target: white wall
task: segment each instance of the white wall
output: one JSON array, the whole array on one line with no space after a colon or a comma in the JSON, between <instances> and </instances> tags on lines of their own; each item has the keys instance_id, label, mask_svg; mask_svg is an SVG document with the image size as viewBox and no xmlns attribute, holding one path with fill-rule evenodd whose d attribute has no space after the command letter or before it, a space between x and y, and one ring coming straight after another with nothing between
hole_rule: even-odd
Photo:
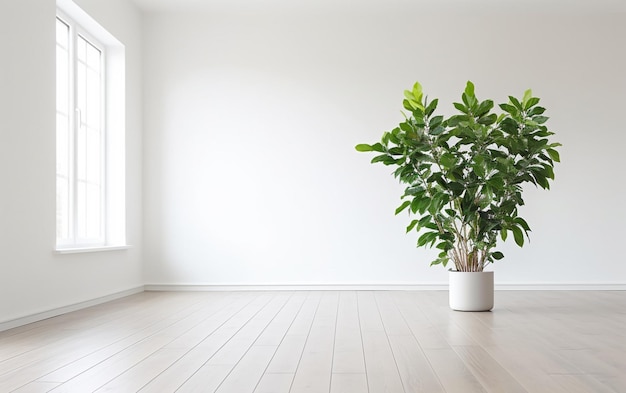
<instances>
[{"instance_id":1,"label":"white wall","mask_svg":"<svg viewBox=\"0 0 626 393\"><path fill-rule=\"evenodd\" d=\"M626 139L621 120L626 101L626 60L622 37L626 36L625 14L558 12L544 13L472 10L403 9L335 9L330 12L268 11L264 13L238 11L151 13L144 19L145 173L145 276L147 284L428 284L447 282L445 269L427 267L433 251L415 249L416 235L403 235L408 218L393 216L401 190L386 167L369 165L370 156L354 152L354 144L375 141L401 119L402 91L418 79L448 112L469 78L476 83L478 97L505 100L508 94L520 95L529 87L542 99L557 139L565 145L552 192L528 191L523 213L534 229L528 247L504 246L506 259L494 266L499 284L626 284L626 264L618 249L626 234L623 195L626 187L621 150Z\"/></svg>"},{"instance_id":2,"label":"white wall","mask_svg":"<svg viewBox=\"0 0 626 393\"><path fill-rule=\"evenodd\" d=\"M140 70L141 66L140 15L126 0L78 0L79 4L126 46L127 75L127 238L133 246L131 250L86 254L58 255L53 252L55 241L55 0L21 0L0 2L0 14L4 16L0 29L0 51L2 55L0 74L0 176L2 183L0 206L0 324L26 316L69 306L142 286L141 251L141 105Z\"/></svg>"}]
</instances>

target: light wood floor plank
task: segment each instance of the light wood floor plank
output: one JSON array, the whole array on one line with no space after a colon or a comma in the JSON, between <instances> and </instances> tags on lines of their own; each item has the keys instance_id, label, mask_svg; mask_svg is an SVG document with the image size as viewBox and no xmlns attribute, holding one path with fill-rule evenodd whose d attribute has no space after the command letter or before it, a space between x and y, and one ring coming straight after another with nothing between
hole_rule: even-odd
<instances>
[{"instance_id":1,"label":"light wood floor plank","mask_svg":"<svg viewBox=\"0 0 626 393\"><path fill-rule=\"evenodd\" d=\"M446 393L482 393L486 392L480 383L465 365L456 353L451 349L429 349L425 350L425 354L430 364L433 368Z\"/></svg>"},{"instance_id":2,"label":"light wood floor plank","mask_svg":"<svg viewBox=\"0 0 626 393\"><path fill-rule=\"evenodd\" d=\"M60 385L59 383L41 382L31 382L17 389L12 391L12 393L43 393L51 391L56 387Z\"/></svg>"},{"instance_id":3,"label":"light wood floor plank","mask_svg":"<svg viewBox=\"0 0 626 393\"><path fill-rule=\"evenodd\" d=\"M0 333L0 392L136 392L301 393L305 392L396 393L437 392L626 393L626 291L496 291L496 307L487 313L460 313L448 309L447 291L245 291L239 292L144 292Z\"/></svg>"},{"instance_id":4,"label":"light wood floor plank","mask_svg":"<svg viewBox=\"0 0 626 393\"><path fill-rule=\"evenodd\" d=\"M307 297L292 323L289 327L287 333L281 342L277 350L268 367L266 372L271 374L280 373L285 373L294 375L301 357L317 310L321 299L320 292L307 292Z\"/></svg>"},{"instance_id":5,"label":"light wood floor plank","mask_svg":"<svg viewBox=\"0 0 626 393\"><path fill-rule=\"evenodd\" d=\"M363 342L367 381L370 393L400 393L405 391L403 387L402 383L395 359L392 351L372 292L361 292L357 293L359 314L361 322L361 331Z\"/></svg>"},{"instance_id":6,"label":"light wood floor plank","mask_svg":"<svg viewBox=\"0 0 626 393\"><path fill-rule=\"evenodd\" d=\"M202 368L211 368L215 366L228 366L230 371L216 388L220 390L226 385L225 392L241 389L241 393L253 391L276 349L274 346L267 346L251 347L268 325L280 311L289 299L291 293L279 293L249 321L230 339L194 374L180 387L179 392L185 392L196 391L198 386L205 386L203 391L207 393L214 391L206 388L208 384L212 385L214 381L205 381L206 374L202 372ZM254 377L257 370L261 370L258 377Z\"/></svg>"},{"instance_id":7,"label":"light wood floor plank","mask_svg":"<svg viewBox=\"0 0 626 393\"><path fill-rule=\"evenodd\" d=\"M333 357L333 366L332 370L333 374L340 373L361 374L365 374L365 364L360 325L356 292L351 291L340 292L340 294L335 336L335 341Z\"/></svg>"},{"instance_id":8,"label":"light wood floor plank","mask_svg":"<svg viewBox=\"0 0 626 393\"><path fill-rule=\"evenodd\" d=\"M259 383L255 389L253 393L289 393L290 388L293 380L294 374L288 373L267 373L266 371L263 375Z\"/></svg>"},{"instance_id":9,"label":"light wood floor plank","mask_svg":"<svg viewBox=\"0 0 626 393\"><path fill-rule=\"evenodd\" d=\"M463 361L467 367L481 384L488 392L497 393L503 392L512 393L522 393L527 392L512 375L508 372L481 347L471 346L455 346L454 350Z\"/></svg>"},{"instance_id":10,"label":"light wood floor plank","mask_svg":"<svg viewBox=\"0 0 626 393\"><path fill-rule=\"evenodd\" d=\"M280 311L254 343L254 345L263 345L278 346L283 340L287 332L293 324L297 315L299 314L307 298L308 293L304 292L298 292L291 297L286 304Z\"/></svg>"},{"instance_id":11,"label":"light wood floor plank","mask_svg":"<svg viewBox=\"0 0 626 393\"><path fill-rule=\"evenodd\" d=\"M194 310L200 310L203 306L189 306L198 302L194 299L189 304L186 297L177 301L169 299L166 303L177 304L181 310L167 315L168 318L146 321L147 327L133 329L134 324L126 325L129 330L125 331L121 336L128 335L120 340L117 334L104 339L98 330L109 328L107 324L100 324L98 329L90 328L84 331L74 329L76 322L76 317L69 318L68 332L74 332L75 340L69 345L57 347L58 343L51 343L38 350L30 352L24 356L36 356L37 360L16 369L0 378L0 391L9 391L36 379L40 378L39 382L64 382L79 375L97 364L179 322L178 318L191 315ZM117 327L124 326L124 322ZM84 327L87 323L81 323Z\"/></svg>"},{"instance_id":12,"label":"light wood floor plank","mask_svg":"<svg viewBox=\"0 0 626 393\"><path fill-rule=\"evenodd\" d=\"M412 335L408 336L396 336L388 336L398 369L405 391L413 393L431 393L444 392L444 388L438 378L424 354Z\"/></svg>"},{"instance_id":13,"label":"light wood floor plank","mask_svg":"<svg viewBox=\"0 0 626 393\"><path fill-rule=\"evenodd\" d=\"M178 298L178 302L157 303L161 306L153 312L153 322L148 324L142 329L130 329L131 334L113 343L106 345L84 357L79 357L73 362L59 368L62 364L58 364L56 370L43 376L38 380L48 382L65 382L96 366L144 341L153 339L158 335L168 335L175 340L175 333L168 333L175 331L177 325L186 319L189 324L197 323L199 318L195 313L203 309L203 305L198 303L196 298L179 297L174 293L173 299ZM212 312L212 307L204 311Z\"/></svg>"},{"instance_id":14,"label":"light wood floor plank","mask_svg":"<svg viewBox=\"0 0 626 393\"><path fill-rule=\"evenodd\" d=\"M328 393L330 386L332 367L332 361L334 348L336 323L338 303L338 294L335 292L328 292L323 295L313 321L294 379L290 393Z\"/></svg>"},{"instance_id":15,"label":"light wood floor plank","mask_svg":"<svg viewBox=\"0 0 626 393\"><path fill-rule=\"evenodd\" d=\"M330 389L330 393L368 393L368 389L367 378L365 373L334 373L332 377Z\"/></svg>"},{"instance_id":16,"label":"light wood floor plank","mask_svg":"<svg viewBox=\"0 0 626 393\"><path fill-rule=\"evenodd\" d=\"M183 357L177 361L143 387L140 392L168 392L177 390L191 378L195 376L195 380L202 384L207 378L213 378L212 385L215 390L233 368L232 364L214 365L205 365L208 361L236 335L238 331L266 306L272 298L271 296L249 294L251 301L243 308L226 321L215 331L195 346ZM193 381L187 384L188 388L195 386Z\"/></svg>"},{"instance_id":17,"label":"light wood floor plank","mask_svg":"<svg viewBox=\"0 0 626 393\"><path fill-rule=\"evenodd\" d=\"M587 375L554 375L550 378L562 388L562 390L571 393L587 393L591 392L596 393L620 393L624 390L615 390L599 381L594 377Z\"/></svg>"},{"instance_id":18,"label":"light wood floor plank","mask_svg":"<svg viewBox=\"0 0 626 393\"><path fill-rule=\"evenodd\" d=\"M172 349L162 348L149 356L139 363L129 369L100 388L95 391L100 392L134 392L140 390L143 386L185 354L186 349L180 348L176 348Z\"/></svg>"},{"instance_id":19,"label":"light wood floor plank","mask_svg":"<svg viewBox=\"0 0 626 393\"><path fill-rule=\"evenodd\" d=\"M17 382L22 375L22 380L28 380L36 376L40 377L48 382L63 382L96 364L100 361L93 361L94 354L98 353L100 359L106 358L108 354L116 353L121 346L126 347L138 341L139 337L131 335L130 340L125 339L129 332L142 325L136 325L137 319L150 326L152 320L145 319L145 314L134 314L134 322L129 315L125 319L119 318L113 330L109 324L101 324L96 327L76 332L69 330L74 333L68 338L59 339L55 342L36 349L12 359L9 363L20 368L13 375L13 381ZM220 302L216 300L211 307L206 307L207 311L219 306ZM174 322L170 321L163 324L151 325L158 328ZM8 362L1 362L0 369ZM124 325L128 330L120 329ZM82 359L77 363L73 362L77 359ZM69 371L69 375L61 376ZM86 364L82 369L80 364ZM49 372L56 369L54 373ZM60 369L64 365L68 366ZM42 376L48 374L46 378Z\"/></svg>"},{"instance_id":20,"label":"light wood floor plank","mask_svg":"<svg viewBox=\"0 0 626 393\"><path fill-rule=\"evenodd\" d=\"M217 393L252 393L261 379L271 359L275 352L277 347L271 346L253 346L245 355L220 386L217 390Z\"/></svg>"},{"instance_id":21,"label":"light wood floor plank","mask_svg":"<svg viewBox=\"0 0 626 393\"><path fill-rule=\"evenodd\" d=\"M434 325L425 315L424 308L430 307L430 299L420 296L414 292L400 292L395 294L394 299L399 311L403 317L405 322L422 349L450 349L450 346L441 333L441 329Z\"/></svg>"},{"instance_id":22,"label":"light wood floor plank","mask_svg":"<svg viewBox=\"0 0 626 393\"><path fill-rule=\"evenodd\" d=\"M380 314L398 369L405 392L425 392L432 393L444 391L441 384L402 315L396 305L393 293L385 292L376 293L376 298L378 305Z\"/></svg>"}]
</instances>

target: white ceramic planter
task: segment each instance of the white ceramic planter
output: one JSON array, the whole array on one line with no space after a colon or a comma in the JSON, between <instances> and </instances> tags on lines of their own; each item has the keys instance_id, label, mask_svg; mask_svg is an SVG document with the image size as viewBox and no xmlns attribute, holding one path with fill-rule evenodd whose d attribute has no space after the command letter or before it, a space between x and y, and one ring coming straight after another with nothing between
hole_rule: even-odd
<instances>
[{"instance_id":1,"label":"white ceramic planter","mask_svg":"<svg viewBox=\"0 0 626 393\"><path fill-rule=\"evenodd\" d=\"M459 311L488 311L492 309L494 304L494 275L492 271L484 272L461 272L449 270L449 305L451 309Z\"/></svg>"}]
</instances>

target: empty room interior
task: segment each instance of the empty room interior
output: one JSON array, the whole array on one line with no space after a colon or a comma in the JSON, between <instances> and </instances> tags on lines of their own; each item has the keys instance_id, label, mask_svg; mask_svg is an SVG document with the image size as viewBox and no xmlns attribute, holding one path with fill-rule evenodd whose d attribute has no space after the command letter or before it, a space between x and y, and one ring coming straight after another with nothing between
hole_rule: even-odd
<instances>
[{"instance_id":1,"label":"empty room interior","mask_svg":"<svg viewBox=\"0 0 626 393\"><path fill-rule=\"evenodd\" d=\"M621 251L626 235L624 147L626 143L626 3L620 0L301 0L1 0L0 5L0 151L2 187L0 210L0 392L194 392L245 393L626 392L626 259ZM452 304L452 276L489 274L492 304L477 311ZM452 238L486 249L464 253L470 262L480 260L479 269L460 273ZM400 178L415 180L419 171L433 186L401 183ZM517 177L523 184L507 180L514 169L532 171ZM468 225L469 233L454 230L456 224ZM469 236L494 233L472 243ZM437 97L437 119L430 110Z\"/></svg>"}]
</instances>

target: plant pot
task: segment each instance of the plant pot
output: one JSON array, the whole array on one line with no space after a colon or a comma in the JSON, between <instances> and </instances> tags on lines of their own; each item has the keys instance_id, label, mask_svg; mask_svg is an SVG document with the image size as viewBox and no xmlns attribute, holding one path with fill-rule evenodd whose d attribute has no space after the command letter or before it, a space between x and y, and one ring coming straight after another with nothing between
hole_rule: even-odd
<instances>
[{"instance_id":1,"label":"plant pot","mask_svg":"<svg viewBox=\"0 0 626 393\"><path fill-rule=\"evenodd\" d=\"M475 272L462 272L449 270L449 305L451 309L459 311L488 311L492 309L494 304L494 276L493 271Z\"/></svg>"}]
</instances>

